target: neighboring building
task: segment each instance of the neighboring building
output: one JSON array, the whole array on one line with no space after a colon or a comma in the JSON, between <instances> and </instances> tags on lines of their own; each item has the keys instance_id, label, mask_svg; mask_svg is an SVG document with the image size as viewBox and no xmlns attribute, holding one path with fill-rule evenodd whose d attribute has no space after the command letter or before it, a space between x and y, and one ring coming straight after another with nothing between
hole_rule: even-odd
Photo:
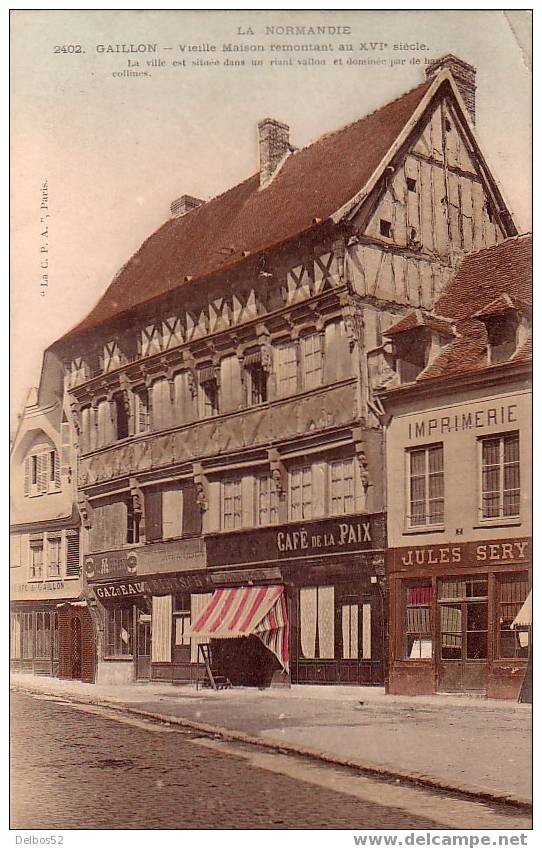
<instances>
[{"instance_id":1,"label":"neighboring building","mask_svg":"<svg viewBox=\"0 0 542 849\"><path fill-rule=\"evenodd\" d=\"M466 257L435 306L434 315L414 311L389 330L382 355L388 375L380 378L387 386L379 395L387 414L386 438L388 551L387 564L390 586L390 651L389 692L397 694L416 694L440 691L478 691L497 698L517 698L528 663L530 603L526 603L531 583L531 236L525 234Z\"/></svg>"},{"instance_id":2,"label":"neighboring building","mask_svg":"<svg viewBox=\"0 0 542 849\"><path fill-rule=\"evenodd\" d=\"M284 669L295 682L376 683L384 679L385 598L382 429L369 397L367 354L381 344L383 332L411 307L431 309L452 274L458 255L498 243L517 232L473 134L475 70L453 56L432 65L423 84L368 116L297 151L289 143L289 127L269 118L259 124L260 172L208 202L184 195L172 205L172 216L122 268L89 316L52 347L63 360L78 430L78 500L83 522L86 575L99 604L99 681L143 679L193 680L198 673L198 644L211 638L215 660L232 681L262 682Z\"/></svg>"},{"instance_id":3,"label":"neighboring building","mask_svg":"<svg viewBox=\"0 0 542 849\"><path fill-rule=\"evenodd\" d=\"M11 490L10 561L10 655L12 670L94 681L95 654L92 618L83 592L80 547L80 520L75 504L76 456L74 452L69 410L64 405L64 378L62 365L50 352L45 356L39 390L30 390L12 446L10 461Z\"/></svg>"}]
</instances>

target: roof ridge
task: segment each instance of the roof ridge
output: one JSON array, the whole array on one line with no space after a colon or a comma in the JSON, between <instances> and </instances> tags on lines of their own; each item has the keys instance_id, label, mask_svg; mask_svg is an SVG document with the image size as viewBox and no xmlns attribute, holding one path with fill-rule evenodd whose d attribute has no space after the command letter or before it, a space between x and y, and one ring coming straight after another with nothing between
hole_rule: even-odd
<instances>
[{"instance_id":1,"label":"roof ridge","mask_svg":"<svg viewBox=\"0 0 542 849\"><path fill-rule=\"evenodd\" d=\"M389 107L411 94L425 86L429 87L433 80L424 80L423 82L411 88L379 107L366 114L335 129L324 133L297 150L294 155L301 153L322 141L331 138L336 135L378 113Z\"/></svg>"}]
</instances>

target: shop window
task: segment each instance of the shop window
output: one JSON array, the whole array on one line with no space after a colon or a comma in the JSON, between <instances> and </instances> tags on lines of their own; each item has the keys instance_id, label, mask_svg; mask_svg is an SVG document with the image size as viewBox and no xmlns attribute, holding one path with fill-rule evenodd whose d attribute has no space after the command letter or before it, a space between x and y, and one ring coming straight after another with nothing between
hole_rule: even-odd
<instances>
[{"instance_id":1,"label":"shop window","mask_svg":"<svg viewBox=\"0 0 542 849\"><path fill-rule=\"evenodd\" d=\"M21 618L22 648L22 659L27 660L32 659L34 655L34 615L31 613L22 613Z\"/></svg>"},{"instance_id":2,"label":"shop window","mask_svg":"<svg viewBox=\"0 0 542 849\"><path fill-rule=\"evenodd\" d=\"M43 558L44 548L43 537L39 540L31 540L30 545L30 554L29 577L30 580L43 580Z\"/></svg>"},{"instance_id":3,"label":"shop window","mask_svg":"<svg viewBox=\"0 0 542 849\"><path fill-rule=\"evenodd\" d=\"M481 513L483 519L512 518L520 515L520 477L519 432L513 432L500 436L481 439L481 492L482 496Z\"/></svg>"},{"instance_id":4,"label":"shop window","mask_svg":"<svg viewBox=\"0 0 542 849\"><path fill-rule=\"evenodd\" d=\"M241 479L226 480L222 482L222 530L228 530L242 527L242 483Z\"/></svg>"},{"instance_id":5,"label":"shop window","mask_svg":"<svg viewBox=\"0 0 542 849\"><path fill-rule=\"evenodd\" d=\"M352 513L355 508L355 491L354 468L354 460L351 458L347 459L334 461L329 464L330 487L330 511L331 515L336 515Z\"/></svg>"},{"instance_id":6,"label":"shop window","mask_svg":"<svg viewBox=\"0 0 542 849\"><path fill-rule=\"evenodd\" d=\"M47 545L47 578L58 578L61 574L61 537L59 536L54 537L48 536Z\"/></svg>"},{"instance_id":7,"label":"shop window","mask_svg":"<svg viewBox=\"0 0 542 849\"><path fill-rule=\"evenodd\" d=\"M334 620L335 622L334 591L334 586L319 586L317 587L301 588L299 593L300 633L301 653L304 658L311 659L334 659L335 653Z\"/></svg>"},{"instance_id":8,"label":"shop window","mask_svg":"<svg viewBox=\"0 0 542 849\"><path fill-rule=\"evenodd\" d=\"M22 641L21 636L21 614L16 613L14 614L10 614L10 660L20 660L21 656Z\"/></svg>"},{"instance_id":9,"label":"shop window","mask_svg":"<svg viewBox=\"0 0 542 849\"><path fill-rule=\"evenodd\" d=\"M304 336L301 340L301 368L303 389L307 390L321 385L323 377L323 359L322 336L320 333L314 333Z\"/></svg>"},{"instance_id":10,"label":"shop window","mask_svg":"<svg viewBox=\"0 0 542 849\"><path fill-rule=\"evenodd\" d=\"M51 624L49 612L38 611L35 615L35 658L44 660L51 658L51 651L52 645L51 636Z\"/></svg>"},{"instance_id":11,"label":"shop window","mask_svg":"<svg viewBox=\"0 0 542 849\"><path fill-rule=\"evenodd\" d=\"M294 521L312 518L313 495L312 474L312 465L290 470L289 475L289 518Z\"/></svg>"},{"instance_id":12,"label":"shop window","mask_svg":"<svg viewBox=\"0 0 542 849\"><path fill-rule=\"evenodd\" d=\"M520 575L503 575L498 578L497 615L498 649L497 656L501 659L524 658L528 657L529 645L529 626L524 626L511 628L512 624L522 607L529 593L529 584L527 574Z\"/></svg>"},{"instance_id":13,"label":"shop window","mask_svg":"<svg viewBox=\"0 0 542 849\"><path fill-rule=\"evenodd\" d=\"M359 655L359 604L343 604L341 607L342 633L342 655L343 659L357 659Z\"/></svg>"},{"instance_id":14,"label":"shop window","mask_svg":"<svg viewBox=\"0 0 542 849\"><path fill-rule=\"evenodd\" d=\"M438 596L439 606L441 658L445 660L478 660L487 659L488 608L487 603L488 585L486 577L471 577L473 578L447 579L439 581Z\"/></svg>"},{"instance_id":15,"label":"shop window","mask_svg":"<svg viewBox=\"0 0 542 849\"><path fill-rule=\"evenodd\" d=\"M132 656L133 652L133 610L131 606L129 607L113 607L106 610L106 655L109 657L119 657Z\"/></svg>"},{"instance_id":16,"label":"shop window","mask_svg":"<svg viewBox=\"0 0 542 849\"><path fill-rule=\"evenodd\" d=\"M405 630L406 638L405 659L431 659L432 655L432 586L429 582L408 585L404 589L405 595L404 599L405 607Z\"/></svg>"},{"instance_id":17,"label":"shop window","mask_svg":"<svg viewBox=\"0 0 542 849\"><path fill-rule=\"evenodd\" d=\"M257 478L257 518L259 526L272 525L278 523L278 499L277 492L270 475L264 475Z\"/></svg>"},{"instance_id":18,"label":"shop window","mask_svg":"<svg viewBox=\"0 0 542 849\"><path fill-rule=\"evenodd\" d=\"M298 389L297 368L297 346L295 342L289 342L277 346L276 353L276 379L277 395L279 398L288 396L296 393Z\"/></svg>"},{"instance_id":19,"label":"shop window","mask_svg":"<svg viewBox=\"0 0 542 849\"><path fill-rule=\"evenodd\" d=\"M415 527L431 525L441 525L444 521L444 481L443 444L431 446L408 451L409 475L409 504L408 523L410 527Z\"/></svg>"},{"instance_id":20,"label":"shop window","mask_svg":"<svg viewBox=\"0 0 542 849\"><path fill-rule=\"evenodd\" d=\"M134 390L133 394L134 402L134 434L146 433L149 429L149 406L148 391L146 387L141 387Z\"/></svg>"}]
</instances>

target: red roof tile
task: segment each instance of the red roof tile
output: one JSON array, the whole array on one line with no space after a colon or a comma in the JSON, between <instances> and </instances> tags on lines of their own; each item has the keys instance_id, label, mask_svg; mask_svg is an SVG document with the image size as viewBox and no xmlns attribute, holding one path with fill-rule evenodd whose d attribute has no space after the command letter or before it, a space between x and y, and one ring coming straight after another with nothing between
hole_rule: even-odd
<instances>
[{"instance_id":1,"label":"red roof tile","mask_svg":"<svg viewBox=\"0 0 542 849\"><path fill-rule=\"evenodd\" d=\"M240 261L244 250L254 254L286 241L314 227L314 219L325 220L355 197L364 186L401 132L433 82L427 81L362 119L323 137L289 157L267 187L259 191L259 173L180 218L168 220L147 240L118 273L100 300L85 319L67 335L94 327L140 304L171 291L197 279L224 269L224 246L233 246L235 252L228 258L230 263Z\"/></svg>"},{"instance_id":2,"label":"red roof tile","mask_svg":"<svg viewBox=\"0 0 542 849\"><path fill-rule=\"evenodd\" d=\"M471 316L494 300L497 295L505 293L524 302L531 303L532 270L531 265L532 239L531 233L505 239L501 244L465 256L457 273L447 285L435 306L435 313L454 319L461 319Z\"/></svg>"},{"instance_id":3,"label":"red roof tile","mask_svg":"<svg viewBox=\"0 0 542 849\"><path fill-rule=\"evenodd\" d=\"M440 318L429 314L425 314L418 310L412 310L398 322L386 330L382 335L386 337L392 337L405 332L410 331L419 327L428 327L444 335L454 335L454 330L452 324L449 320Z\"/></svg>"}]
</instances>

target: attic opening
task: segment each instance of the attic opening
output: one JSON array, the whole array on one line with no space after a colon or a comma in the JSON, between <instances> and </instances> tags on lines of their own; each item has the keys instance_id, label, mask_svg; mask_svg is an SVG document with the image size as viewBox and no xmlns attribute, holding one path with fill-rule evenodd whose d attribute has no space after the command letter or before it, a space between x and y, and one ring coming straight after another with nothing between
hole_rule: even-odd
<instances>
[{"instance_id":1,"label":"attic opening","mask_svg":"<svg viewBox=\"0 0 542 849\"><path fill-rule=\"evenodd\" d=\"M488 337L488 345L489 361L493 364L505 362L515 353L518 343L518 338L519 322L516 314L511 311L506 313L485 319Z\"/></svg>"},{"instance_id":2,"label":"attic opening","mask_svg":"<svg viewBox=\"0 0 542 849\"><path fill-rule=\"evenodd\" d=\"M416 190L417 184L416 179L408 177L406 181L407 189L408 191L412 192L416 192Z\"/></svg>"},{"instance_id":3,"label":"attic opening","mask_svg":"<svg viewBox=\"0 0 542 849\"><path fill-rule=\"evenodd\" d=\"M416 328L415 330L398 335L394 341L394 351L396 358L396 368L401 383L409 383L415 381L418 376L428 365L431 340L427 331L422 328Z\"/></svg>"},{"instance_id":4,"label":"attic opening","mask_svg":"<svg viewBox=\"0 0 542 849\"><path fill-rule=\"evenodd\" d=\"M379 230L380 234L386 238L391 238L392 234L392 227L391 222L385 219L380 219Z\"/></svg>"}]
</instances>

